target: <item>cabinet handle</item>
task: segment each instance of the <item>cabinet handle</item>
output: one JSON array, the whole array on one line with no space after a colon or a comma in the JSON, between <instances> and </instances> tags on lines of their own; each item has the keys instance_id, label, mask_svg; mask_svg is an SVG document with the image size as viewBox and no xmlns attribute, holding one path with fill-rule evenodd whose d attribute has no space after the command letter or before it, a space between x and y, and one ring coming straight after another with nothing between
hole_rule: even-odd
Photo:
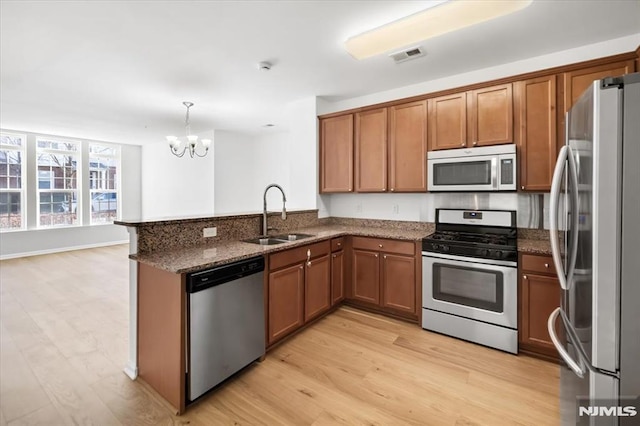
<instances>
[{"instance_id":1,"label":"cabinet handle","mask_svg":"<svg viewBox=\"0 0 640 426\"><path fill-rule=\"evenodd\" d=\"M307 263L310 259L311 255L310 249L308 249L307 252Z\"/></svg>"},{"instance_id":2,"label":"cabinet handle","mask_svg":"<svg viewBox=\"0 0 640 426\"><path fill-rule=\"evenodd\" d=\"M549 264L547 263L544 264L545 268L549 268Z\"/></svg>"},{"instance_id":3,"label":"cabinet handle","mask_svg":"<svg viewBox=\"0 0 640 426\"><path fill-rule=\"evenodd\" d=\"M312 263L311 261L307 261L307 267L311 267Z\"/></svg>"},{"instance_id":4,"label":"cabinet handle","mask_svg":"<svg viewBox=\"0 0 640 426\"><path fill-rule=\"evenodd\" d=\"M382 248L383 246L383 244L379 244L379 248Z\"/></svg>"},{"instance_id":5,"label":"cabinet handle","mask_svg":"<svg viewBox=\"0 0 640 426\"><path fill-rule=\"evenodd\" d=\"M527 275L523 275L523 279L527 280L528 279Z\"/></svg>"}]
</instances>

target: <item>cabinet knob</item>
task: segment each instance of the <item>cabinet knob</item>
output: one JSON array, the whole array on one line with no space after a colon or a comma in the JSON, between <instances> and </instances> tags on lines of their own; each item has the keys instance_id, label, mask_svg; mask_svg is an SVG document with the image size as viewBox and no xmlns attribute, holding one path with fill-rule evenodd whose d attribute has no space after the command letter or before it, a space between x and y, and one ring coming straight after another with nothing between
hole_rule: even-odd
<instances>
[{"instance_id":1,"label":"cabinet knob","mask_svg":"<svg viewBox=\"0 0 640 426\"><path fill-rule=\"evenodd\" d=\"M352 188L349 188L348 191L351 192L352 190Z\"/></svg>"},{"instance_id":2,"label":"cabinet knob","mask_svg":"<svg viewBox=\"0 0 640 426\"><path fill-rule=\"evenodd\" d=\"M379 248L382 248L383 246L383 244L379 244Z\"/></svg>"},{"instance_id":3,"label":"cabinet knob","mask_svg":"<svg viewBox=\"0 0 640 426\"><path fill-rule=\"evenodd\" d=\"M521 189L524 190L525 188L524 184L522 187L521 185Z\"/></svg>"},{"instance_id":4,"label":"cabinet knob","mask_svg":"<svg viewBox=\"0 0 640 426\"><path fill-rule=\"evenodd\" d=\"M375 254L374 257L378 258L378 254Z\"/></svg>"},{"instance_id":5,"label":"cabinet knob","mask_svg":"<svg viewBox=\"0 0 640 426\"><path fill-rule=\"evenodd\" d=\"M389 189L392 191L390 192L394 192L394 188Z\"/></svg>"},{"instance_id":6,"label":"cabinet knob","mask_svg":"<svg viewBox=\"0 0 640 426\"><path fill-rule=\"evenodd\" d=\"M302 270L303 268L303 266L300 266L299 269Z\"/></svg>"},{"instance_id":7,"label":"cabinet knob","mask_svg":"<svg viewBox=\"0 0 640 426\"><path fill-rule=\"evenodd\" d=\"M477 145L477 141L475 141L472 143L474 147L475 146Z\"/></svg>"},{"instance_id":8,"label":"cabinet knob","mask_svg":"<svg viewBox=\"0 0 640 426\"><path fill-rule=\"evenodd\" d=\"M338 256L335 254L333 254L332 257L335 258Z\"/></svg>"},{"instance_id":9,"label":"cabinet knob","mask_svg":"<svg viewBox=\"0 0 640 426\"><path fill-rule=\"evenodd\" d=\"M527 280L528 279L527 275L523 275L523 279Z\"/></svg>"},{"instance_id":10,"label":"cabinet knob","mask_svg":"<svg viewBox=\"0 0 640 426\"><path fill-rule=\"evenodd\" d=\"M549 268L549 264L547 263L544 264L545 268Z\"/></svg>"},{"instance_id":11,"label":"cabinet knob","mask_svg":"<svg viewBox=\"0 0 640 426\"><path fill-rule=\"evenodd\" d=\"M385 191L387 189L383 187L382 190L383 191Z\"/></svg>"},{"instance_id":12,"label":"cabinet knob","mask_svg":"<svg viewBox=\"0 0 640 426\"><path fill-rule=\"evenodd\" d=\"M306 263L307 267L309 267L313 264L311 263L313 262L309 261Z\"/></svg>"},{"instance_id":13,"label":"cabinet knob","mask_svg":"<svg viewBox=\"0 0 640 426\"><path fill-rule=\"evenodd\" d=\"M338 241L337 246L341 246L341 242L339 242Z\"/></svg>"},{"instance_id":14,"label":"cabinet knob","mask_svg":"<svg viewBox=\"0 0 640 426\"><path fill-rule=\"evenodd\" d=\"M387 255L384 255L383 258L386 259L387 259Z\"/></svg>"},{"instance_id":15,"label":"cabinet knob","mask_svg":"<svg viewBox=\"0 0 640 426\"><path fill-rule=\"evenodd\" d=\"M461 146L464 147L465 145L464 141L463 143L462 141Z\"/></svg>"}]
</instances>

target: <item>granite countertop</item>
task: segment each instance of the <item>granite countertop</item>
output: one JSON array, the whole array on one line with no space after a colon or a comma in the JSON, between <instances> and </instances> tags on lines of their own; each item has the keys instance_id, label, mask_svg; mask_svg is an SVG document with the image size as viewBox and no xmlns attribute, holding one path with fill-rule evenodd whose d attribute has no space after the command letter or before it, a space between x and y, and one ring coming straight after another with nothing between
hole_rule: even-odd
<instances>
[{"instance_id":1,"label":"granite countertop","mask_svg":"<svg viewBox=\"0 0 640 426\"><path fill-rule=\"evenodd\" d=\"M130 255L130 259L164 270L178 274L192 272L239 260L276 252L345 235L361 236L404 240L419 241L429 233L422 230L405 230L392 228L347 226L341 225L329 225L297 229L288 233L298 233L313 234L313 237L275 245L264 246L240 241L222 241L210 244L192 247Z\"/></svg>"},{"instance_id":2,"label":"granite countertop","mask_svg":"<svg viewBox=\"0 0 640 426\"><path fill-rule=\"evenodd\" d=\"M517 250L522 253L537 254L551 255L551 248L549 240L525 239L521 239L519 238L517 242Z\"/></svg>"}]
</instances>

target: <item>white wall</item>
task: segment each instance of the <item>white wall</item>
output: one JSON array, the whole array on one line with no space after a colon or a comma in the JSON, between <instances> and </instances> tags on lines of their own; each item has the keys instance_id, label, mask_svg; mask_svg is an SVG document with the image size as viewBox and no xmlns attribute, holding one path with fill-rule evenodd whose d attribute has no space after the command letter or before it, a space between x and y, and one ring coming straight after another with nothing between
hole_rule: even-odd
<instances>
[{"instance_id":1,"label":"white wall","mask_svg":"<svg viewBox=\"0 0 640 426\"><path fill-rule=\"evenodd\" d=\"M214 213L214 154L211 149L208 155L202 158L198 157L190 158L188 154L181 158L174 156L166 142L143 145L141 162L142 176L142 218L147 219L170 218L194 216L208 216Z\"/></svg>"},{"instance_id":2,"label":"white wall","mask_svg":"<svg viewBox=\"0 0 640 426\"><path fill-rule=\"evenodd\" d=\"M4 259L46 253L124 243L128 242L128 234L125 227L111 224L104 225L49 228L2 232L0 236L0 259ZM121 145L121 217L138 217L140 213L141 174L140 165L141 147L134 145ZM24 131L6 130L11 133L25 134L27 138L27 153L28 173L35 169L35 142L38 135ZM30 205L37 203L35 181L31 176L27 176L27 198L26 202ZM37 220L35 210L30 209L27 216L27 223L30 228L34 228ZM87 140L83 138L83 142L101 142Z\"/></svg>"},{"instance_id":3,"label":"white wall","mask_svg":"<svg viewBox=\"0 0 640 426\"><path fill-rule=\"evenodd\" d=\"M215 210L216 214L262 211L264 189L271 183L279 184L285 191L288 209L315 209L317 204L317 182L318 170L316 97L311 97L288 104L285 109L287 120L283 126L287 131L267 130L261 135L250 135L221 131L216 131L215 146ZM282 197L278 189L270 189L267 198L269 211L281 210Z\"/></svg>"},{"instance_id":4,"label":"white wall","mask_svg":"<svg viewBox=\"0 0 640 426\"><path fill-rule=\"evenodd\" d=\"M518 226L535 226L538 222L538 208L535 199L527 195L501 193L499 194L484 194L474 197L464 194L342 194L322 195L318 197L319 213L320 217L329 216L397 220L424 221L433 222L435 218L435 208L441 207L464 208L482 208L518 210ZM607 56L634 51L640 44L640 33L634 35L529 59L421 83L383 92L336 102L329 102L320 98L317 103L318 115L345 110L466 85ZM544 225L548 227L548 214L545 209Z\"/></svg>"},{"instance_id":5,"label":"white wall","mask_svg":"<svg viewBox=\"0 0 640 426\"><path fill-rule=\"evenodd\" d=\"M255 212L263 211L263 191L268 184L276 183L283 187L289 199L291 193L289 183L289 157L287 147L288 133L272 133L261 136L249 135L223 131L216 131L215 150L215 214ZM275 189L271 189L268 195L269 210L276 210L281 208L282 200L280 193Z\"/></svg>"}]
</instances>

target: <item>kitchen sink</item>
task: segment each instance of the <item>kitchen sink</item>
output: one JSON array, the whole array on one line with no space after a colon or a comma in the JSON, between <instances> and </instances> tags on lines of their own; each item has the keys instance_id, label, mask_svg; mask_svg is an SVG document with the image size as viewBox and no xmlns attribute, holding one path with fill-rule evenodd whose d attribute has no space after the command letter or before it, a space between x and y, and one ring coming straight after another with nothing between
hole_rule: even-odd
<instances>
[{"instance_id":1,"label":"kitchen sink","mask_svg":"<svg viewBox=\"0 0 640 426\"><path fill-rule=\"evenodd\" d=\"M257 238L247 239L242 241L244 242L262 245L272 245L281 244L288 241L289 240L278 239L270 237L259 237Z\"/></svg>"},{"instance_id":2,"label":"kitchen sink","mask_svg":"<svg viewBox=\"0 0 640 426\"><path fill-rule=\"evenodd\" d=\"M310 234L292 233L290 234L284 234L278 235L271 237L273 239L283 241L295 241L312 237L315 235Z\"/></svg>"}]
</instances>

